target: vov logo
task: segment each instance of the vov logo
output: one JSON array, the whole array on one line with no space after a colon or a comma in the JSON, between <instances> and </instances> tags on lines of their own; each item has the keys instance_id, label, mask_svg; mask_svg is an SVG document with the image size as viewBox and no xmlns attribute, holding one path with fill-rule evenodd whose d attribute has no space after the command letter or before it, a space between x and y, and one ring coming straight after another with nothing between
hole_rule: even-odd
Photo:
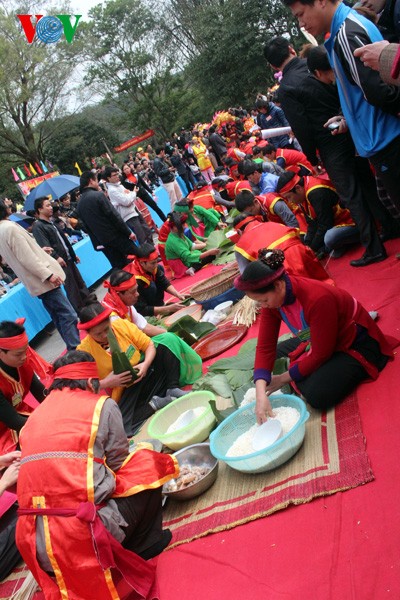
<instances>
[{"instance_id":1,"label":"vov logo","mask_svg":"<svg viewBox=\"0 0 400 600\"><path fill-rule=\"evenodd\" d=\"M25 15L18 14L17 16L21 24L27 40L30 45L33 41L36 35L40 41L47 44L54 43L59 41L63 33L68 43L71 43L75 34L79 21L82 15L60 15L52 16L34 15L25 14ZM70 17L75 16L75 25L71 25ZM36 21L33 26L32 19L33 15Z\"/></svg>"}]
</instances>

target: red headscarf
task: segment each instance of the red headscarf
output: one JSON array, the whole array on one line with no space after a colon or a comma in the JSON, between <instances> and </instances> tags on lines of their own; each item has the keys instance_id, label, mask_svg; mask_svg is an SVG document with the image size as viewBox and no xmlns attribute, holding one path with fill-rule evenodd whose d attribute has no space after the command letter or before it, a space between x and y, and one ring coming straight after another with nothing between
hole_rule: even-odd
<instances>
[{"instance_id":1,"label":"red headscarf","mask_svg":"<svg viewBox=\"0 0 400 600\"><path fill-rule=\"evenodd\" d=\"M118 293L120 291L125 291L131 288L136 285L136 279L133 274L130 279L116 286L112 286L109 281L105 281L102 285L109 290L103 299L102 303L106 308L110 308L117 313L120 318L126 318L128 314L128 308L127 306L120 297Z\"/></svg>"},{"instance_id":2,"label":"red headscarf","mask_svg":"<svg viewBox=\"0 0 400 600\"><path fill-rule=\"evenodd\" d=\"M22 348L27 345L27 357L26 361L32 368L37 375L42 379L46 377L53 367L43 358L32 349L28 344L28 337L25 330L21 334L6 338L7 337L0 338L0 349L9 350L13 350ZM14 322L18 325L23 326L25 322L26 318L19 318Z\"/></svg>"}]
</instances>

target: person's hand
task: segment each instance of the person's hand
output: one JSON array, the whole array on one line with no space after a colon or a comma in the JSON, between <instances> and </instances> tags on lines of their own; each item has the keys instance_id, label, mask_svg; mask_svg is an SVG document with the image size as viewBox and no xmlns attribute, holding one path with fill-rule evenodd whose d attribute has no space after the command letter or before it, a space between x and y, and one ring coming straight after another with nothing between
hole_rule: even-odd
<instances>
[{"instance_id":1,"label":"person's hand","mask_svg":"<svg viewBox=\"0 0 400 600\"><path fill-rule=\"evenodd\" d=\"M206 243L204 242L197 241L193 243L192 247L197 250L202 250L206 247Z\"/></svg>"},{"instance_id":2,"label":"person's hand","mask_svg":"<svg viewBox=\"0 0 400 600\"><path fill-rule=\"evenodd\" d=\"M111 388L129 385L132 381L132 375L130 371L126 371L119 374L112 372L110 374L100 381L100 386L106 388Z\"/></svg>"},{"instance_id":3,"label":"person's hand","mask_svg":"<svg viewBox=\"0 0 400 600\"><path fill-rule=\"evenodd\" d=\"M174 313L183 308L183 305L182 305L178 303L172 303L164 306L156 307L156 314L159 315L169 315Z\"/></svg>"},{"instance_id":4,"label":"person's hand","mask_svg":"<svg viewBox=\"0 0 400 600\"><path fill-rule=\"evenodd\" d=\"M147 374L148 370L148 366L144 363L137 363L134 368L137 372L137 378L133 383L135 384L142 380Z\"/></svg>"},{"instance_id":5,"label":"person's hand","mask_svg":"<svg viewBox=\"0 0 400 600\"><path fill-rule=\"evenodd\" d=\"M369 67L379 72L379 62L380 56L385 46L387 46L389 43L386 39L381 41L366 45L362 47L356 48L354 52L354 56L359 58L363 62L364 66Z\"/></svg>"},{"instance_id":6,"label":"person's hand","mask_svg":"<svg viewBox=\"0 0 400 600\"><path fill-rule=\"evenodd\" d=\"M0 480L0 494L8 488L16 484L20 468L20 463L19 461L12 464L5 470Z\"/></svg>"},{"instance_id":7,"label":"person's hand","mask_svg":"<svg viewBox=\"0 0 400 600\"><path fill-rule=\"evenodd\" d=\"M255 411L257 422L260 425L267 421L267 417L274 417L274 415L270 401L267 394L264 392L260 392L256 391L256 406Z\"/></svg>"},{"instance_id":8,"label":"person's hand","mask_svg":"<svg viewBox=\"0 0 400 600\"><path fill-rule=\"evenodd\" d=\"M77 255L75 258L75 263L78 264L81 262L79 257Z\"/></svg>"},{"instance_id":9,"label":"person's hand","mask_svg":"<svg viewBox=\"0 0 400 600\"><path fill-rule=\"evenodd\" d=\"M60 265L60 266L65 267L67 266L65 260L61 257L59 257L56 259L57 261Z\"/></svg>"},{"instance_id":10,"label":"person's hand","mask_svg":"<svg viewBox=\"0 0 400 600\"><path fill-rule=\"evenodd\" d=\"M14 462L18 462L20 461L21 453L20 451L14 451L0 456L0 468L3 468L8 467L14 463Z\"/></svg>"},{"instance_id":11,"label":"person's hand","mask_svg":"<svg viewBox=\"0 0 400 600\"><path fill-rule=\"evenodd\" d=\"M338 125L338 127L332 130L331 129L331 134L334 135L342 134L347 132L348 130L347 124L345 119L343 116L339 115L340 116L335 116L329 119L324 125L325 128L329 128L330 125Z\"/></svg>"},{"instance_id":12,"label":"person's hand","mask_svg":"<svg viewBox=\"0 0 400 600\"><path fill-rule=\"evenodd\" d=\"M129 237L129 239L131 239L133 241L137 240L136 239L136 235L132 232Z\"/></svg>"},{"instance_id":13,"label":"person's hand","mask_svg":"<svg viewBox=\"0 0 400 600\"><path fill-rule=\"evenodd\" d=\"M41 250L44 250L47 254L51 255L53 252L53 248L45 246L41 248L43 249Z\"/></svg>"},{"instance_id":14,"label":"person's hand","mask_svg":"<svg viewBox=\"0 0 400 600\"><path fill-rule=\"evenodd\" d=\"M270 384L266 386L266 391L267 395L269 395L276 391L280 390L283 386L291 381L291 380L290 376L288 372L285 372L279 375L272 375L272 376Z\"/></svg>"},{"instance_id":15,"label":"person's hand","mask_svg":"<svg viewBox=\"0 0 400 600\"><path fill-rule=\"evenodd\" d=\"M59 276L53 274L48 280L54 287L58 287L62 285L63 283L63 279Z\"/></svg>"},{"instance_id":16,"label":"person's hand","mask_svg":"<svg viewBox=\"0 0 400 600\"><path fill-rule=\"evenodd\" d=\"M214 248L207 251L206 250L205 256L218 256L220 254L220 250L218 248Z\"/></svg>"}]
</instances>

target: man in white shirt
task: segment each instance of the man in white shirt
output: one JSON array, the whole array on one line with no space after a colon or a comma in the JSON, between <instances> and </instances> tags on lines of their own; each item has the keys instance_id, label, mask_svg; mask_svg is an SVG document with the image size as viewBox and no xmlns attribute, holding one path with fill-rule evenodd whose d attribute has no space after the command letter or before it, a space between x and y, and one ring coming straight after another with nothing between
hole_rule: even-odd
<instances>
[{"instance_id":1,"label":"man in white shirt","mask_svg":"<svg viewBox=\"0 0 400 600\"><path fill-rule=\"evenodd\" d=\"M139 246L145 242L153 243L152 233L141 214L136 207L136 194L138 188L134 191L130 191L124 188L120 180L120 176L119 169L115 167L107 167L104 173L104 177L107 183L107 191L111 202L129 228L133 231L136 236Z\"/></svg>"}]
</instances>

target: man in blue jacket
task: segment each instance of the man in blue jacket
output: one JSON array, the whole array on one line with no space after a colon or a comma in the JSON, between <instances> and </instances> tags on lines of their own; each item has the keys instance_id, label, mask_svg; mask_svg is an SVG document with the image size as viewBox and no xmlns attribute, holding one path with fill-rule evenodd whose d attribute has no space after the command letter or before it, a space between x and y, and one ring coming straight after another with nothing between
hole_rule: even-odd
<instances>
[{"instance_id":1,"label":"man in blue jacket","mask_svg":"<svg viewBox=\"0 0 400 600\"><path fill-rule=\"evenodd\" d=\"M299 25L315 36L330 33L330 37L325 43L330 62L335 72L342 110L358 152L361 156L369 158L392 200L394 210L392 214L397 212L400 220L400 120L397 116L400 111L400 88L385 84L376 71L364 66L360 59L354 57L353 53L356 48L383 39L375 25L345 5L335 0L282 0L290 8L292 13L299 20ZM364 266L384 259L383 255L371 256L366 252L357 266Z\"/></svg>"}]
</instances>

